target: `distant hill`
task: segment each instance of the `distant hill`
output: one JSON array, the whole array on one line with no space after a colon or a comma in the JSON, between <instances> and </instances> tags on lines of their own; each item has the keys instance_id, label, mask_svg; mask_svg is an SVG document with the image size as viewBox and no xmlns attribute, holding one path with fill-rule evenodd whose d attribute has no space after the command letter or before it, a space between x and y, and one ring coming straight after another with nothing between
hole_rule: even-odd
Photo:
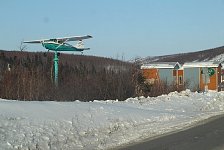
<instances>
[{"instance_id":1,"label":"distant hill","mask_svg":"<svg viewBox=\"0 0 224 150\"><path fill-rule=\"evenodd\" d=\"M137 60L143 63L158 62L177 62L182 63L189 62L206 61L218 61L223 62L224 60L224 46L221 46L223 47L219 47L205 50L198 51L196 52L182 53L170 55L159 56L151 57L150 56L143 58L138 58Z\"/></svg>"}]
</instances>

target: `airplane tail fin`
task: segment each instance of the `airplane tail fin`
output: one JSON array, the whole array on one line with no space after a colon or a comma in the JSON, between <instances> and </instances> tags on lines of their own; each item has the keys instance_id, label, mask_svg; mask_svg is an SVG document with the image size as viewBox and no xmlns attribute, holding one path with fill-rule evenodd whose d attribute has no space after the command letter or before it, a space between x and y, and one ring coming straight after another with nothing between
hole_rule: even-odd
<instances>
[{"instance_id":1,"label":"airplane tail fin","mask_svg":"<svg viewBox=\"0 0 224 150\"><path fill-rule=\"evenodd\" d=\"M91 48L85 48L84 45L83 41L82 40L78 41L78 42L75 46L76 48L81 50L81 51L85 50L89 50Z\"/></svg>"},{"instance_id":2,"label":"airplane tail fin","mask_svg":"<svg viewBox=\"0 0 224 150\"><path fill-rule=\"evenodd\" d=\"M78 41L78 42L75 46L75 47L80 49L84 49L84 44L82 40Z\"/></svg>"}]
</instances>

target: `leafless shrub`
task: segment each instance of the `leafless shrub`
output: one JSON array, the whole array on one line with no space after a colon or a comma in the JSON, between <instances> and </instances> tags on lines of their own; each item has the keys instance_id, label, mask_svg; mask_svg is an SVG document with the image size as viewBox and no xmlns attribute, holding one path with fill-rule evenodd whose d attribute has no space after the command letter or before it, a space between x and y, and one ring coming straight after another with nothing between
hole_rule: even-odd
<instances>
[{"instance_id":1,"label":"leafless shrub","mask_svg":"<svg viewBox=\"0 0 224 150\"><path fill-rule=\"evenodd\" d=\"M146 96L155 97L163 94L167 94L174 91L178 91L179 92L185 90L186 88L185 84L183 85L178 85L174 82L171 84L169 84L165 81L159 81L157 82L153 83L155 84L148 85L148 89L145 91L144 96Z\"/></svg>"}]
</instances>

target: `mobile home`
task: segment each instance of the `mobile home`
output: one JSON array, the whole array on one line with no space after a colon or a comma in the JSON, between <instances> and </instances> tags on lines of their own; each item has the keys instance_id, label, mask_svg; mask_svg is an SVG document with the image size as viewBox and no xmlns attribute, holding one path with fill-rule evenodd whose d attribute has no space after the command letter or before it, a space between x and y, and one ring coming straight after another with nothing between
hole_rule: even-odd
<instances>
[{"instance_id":1,"label":"mobile home","mask_svg":"<svg viewBox=\"0 0 224 150\"><path fill-rule=\"evenodd\" d=\"M179 69L181 68L181 65L177 62L153 62L155 63L145 64L141 66L141 70L143 71L143 75L146 79L146 80L149 84L153 84L156 82L161 82L161 81L168 84L178 83L183 84L183 70Z\"/></svg>"},{"instance_id":2,"label":"mobile home","mask_svg":"<svg viewBox=\"0 0 224 150\"><path fill-rule=\"evenodd\" d=\"M197 91L211 90L215 90L219 91L219 85L221 82L221 68L222 66L220 62L192 62L190 63L186 63L183 65L184 73L184 81L186 85L186 87L193 91L199 90Z\"/></svg>"}]
</instances>

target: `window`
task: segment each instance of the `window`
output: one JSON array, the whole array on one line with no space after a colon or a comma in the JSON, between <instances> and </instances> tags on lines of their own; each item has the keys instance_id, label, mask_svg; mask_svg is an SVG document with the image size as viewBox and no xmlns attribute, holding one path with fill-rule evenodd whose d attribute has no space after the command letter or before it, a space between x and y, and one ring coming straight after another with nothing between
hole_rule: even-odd
<instances>
[{"instance_id":1,"label":"window","mask_svg":"<svg viewBox=\"0 0 224 150\"><path fill-rule=\"evenodd\" d=\"M177 72L177 70L173 70L173 76L176 76Z\"/></svg>"}]
</instances>

